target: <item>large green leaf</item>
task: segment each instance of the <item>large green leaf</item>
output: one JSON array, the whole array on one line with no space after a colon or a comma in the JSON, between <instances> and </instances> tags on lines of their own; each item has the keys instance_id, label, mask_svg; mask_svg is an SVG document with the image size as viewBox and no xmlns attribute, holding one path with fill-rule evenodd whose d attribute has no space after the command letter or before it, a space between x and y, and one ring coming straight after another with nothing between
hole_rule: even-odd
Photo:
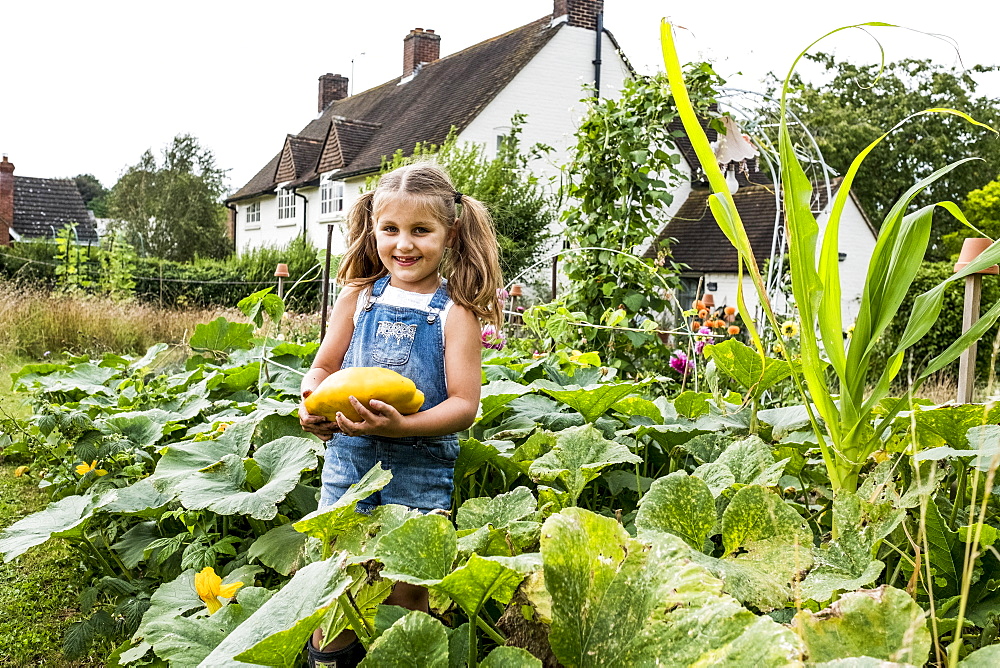
<instances>
[{"instance_id":1,"label":"large green leaf","mask_svg":"<svg viewBox=\"0 0 1000 668\"><path fill-rule=\"evenodd\" d=\"M158 423L146 416L123 417L114 416L96 422L104 433L120 435L139 447L146 448L156 443L164 435L164 425Z\"/></svg>"},{"instance_id":2,"label":"large green leaf","mask_svg":"<svg viewBox=\"0 0 1000 668\"><path fill-rule=\"evenodd\" d=\"M591 424L564 430L557 435L555 447L532 463L528 471L535 482L557 483L569 494L571 504L575 504L581 493L588 483L598 477L603 469L617 463L638 463L643 460L620 443L608 440Z\"/></svg>"},{"instance_id":3,"label":"large green leaf","mask_svg":"<svg viewBox=\"0 0 1000 668\"><path fill-rule=\"evenodd\" d=\"M542 549L545 589L551 598L551 648L561 663L567 666L740 665L769 666L800 665L801 652L795 635L766 616L758 617L721 592L722 583L686 557L693 552L682 540L669 534L657 534L650 545L631 539L618 522L578 508L569 508L549 517L542 529Z\"/></svg>"},{"instance_id":4,"label":"large green leaf","mask_svg":"<svg viewBox=\"0 0 1000 668\"><path fill-rule=\"evenodd\" d=\"M801 588L802 596L821 602L829 601L837 590L852 591L873 583L884 568L884 563L873 558L872 553L877 543L895 529L905 516L905 510L894 508L891 499L881 503L872 503L856 494L841 491L835 499L833 517L834 524L838 538L821 549L814 550L815 566L803 582Z\"/></svg>"},{"instance_id":5,"label":"large green leaf","mask_svg":"<svg viewBox=\"0 0 1000 668\"><path fill-rule=\"evenodd\" d=\"M256 425L250 421L241 421L230 426L223 435L216 439L207 441L184 441L167 445L160 450L161 455L153 474L148 478L158 491L172 491L175 485L201 470L220 462L225 455L235 455L242 459L248 454L251 446L250 438Z\"/></svg>"},{"instance_id":6,"label":"large green leaf","mask_svg":"<svg viewBox=\"0 0 1000 668\"><path fill-rule=\"evenodd\" d=\"M715 501L712 493L704 481L683 471L677 471L667 476L654 481L649 490L640 500L635 525L640 537L649 532L666 532L680 537L695 550L701 551L710 532L717 520Z\"/></svg>"},{"instance_id":7,"label":"large green leaf","mask_svg":"<svg viewBox=\"0 0 1000 668\"><path fill-rule=\"evenodd\" d=\"M481 388L480 411L478 422L487 423L506 409L507 405L513 400L534 390L534 388L507 380L499 380L487 384Z\"/></svg>"},{"instance_id":8,"label":"large green leaf","mask_svg":"<svg viewBox=\"0 0 1000 668\"><path fill-rule=\"evenodd\" d=\"M78 538L82 536L87 521L93 516L95 509L95 501L88 495L75 495L66 497L48 505L45 509L27 516L5 529L0 535L0 554L4 554L4 561L9 562L33 547L45 543L52 537Z\"/></svg>"},{"instance_id":9,"label":"large green leaf","mask_svg":"<svg viewBox=\"0 0 1000 668\"><path fill-rule=\"evenodd\" d=\"M294 524L294 528L298 531L318 539L322 544L327 545L336 537L363 522L365 517L355 511L358 502L384 487L392 478L391 472L381 468L381 462L377 462L357 483L353 484L343 496L331 505L314 511Z\"/></svg>"},{"instance_id":10,"label":"large green leaf","mask_svg":"<svg viewBox=\"0 0 1000 668\"><path fill-rule=\"evenodd\" d=\"M310 559L308 548L308 536L297 531L292 524L284 524L271 529L254 541L247 553L248 558L258 560L263 564L286 576L305 565Z\"/></svg>"},{"instance_id":11,"label":"large green leaf","mask_svg":"<svg viewBox=\"0 0 1000 668\"><path fill-rule=\"evenodd\" d=\"M378 544L376 556L384 565L382 577L424 586L437 584L450 573L457 554L457 535L450 521L441 515L429 514L409 519L400 526L383 536Z\"/></svg>"},{"instance_id":12,"label":"large green leaf","mask_svg":"<svg viewBox=\"0 0 1000 668\"><path fill-rule=\"evenodd\" d=\"M528 488L522 486L493 497L482 497L469 499L462 504L457 513L457 526L458 530L475 529L489 524L496 528L503 528L515 521L520 520L535 512L537 505L536 499Z\"/></svg>"},{"instance_id":13,"label":"large green leaf","mask_svg":"<svg viewBox=\"0 0 1000 668\"><path fill-rule=\"evenodd\" d=\"M170 619L158 618L150 623L147 628L148 635L157 638L152 648L158 657L168 661L170 666L181 668L195 667L202 663L212 652L232 631L252 616L272 595L272 591L257 587L245 587L238 591L236 600L226 605L213 615L200 614L189 617L177 616Z\"/></svg>"},{"instance_id":14,"label":"large green leaf","mask_svg":"<svg viewBox=\"0 0 1000 668\"><path fill-rule=\"evenodd\" d=\"M460 482L477 471L489 461L493 461L498 454L497 448L490 444L481 442L473 437L460 442L460 449L458 457L455 463L454 478L456 482Z\"/></svg>"},{"instance_id":15,"label":"large green leaf","mask_svg":"<svg viewBox=\"0 0 1000 668\"><path fill-rule=\"evenodd\" d=\"M819 663L843 658L866 656L884 660L923 665L928 657L931 641L923 609L904 591L884 585L876 589L846 593L829 608L818 613L802 610L793 619L793 627L804 641L810 660Z\"/></svg>"},{"instance_id":16,"label":"large green leaf","mask_svg":"<svg viewBox=\"0 0 1000 668\"><path fill-rule=\"evenodd\" d=\"M480 668L542 668L542 662L527 651L518 647L501 646L493 649L487 657L479 663Z\"/></svg>"},{"instance_id":17,"label":"large green leaf","mask_svg":"<svg viewBox=\"0 0 1000 668\"><path fill-rule=\"evenodd\" d=\"M227 455L217 464L201 470L176 484L182 504L189 509L208 509L221 515L243 514L262 520L273 519L277 514L277 506L300 480L302 472L316 468L317 459L311 441L306 438L287 436L271 442L257 449L252 460L265 482L257 489L248 490L247 462L235 455Z\"/></svg>"},{"instance_id":18,"label":"large green leaf","mask_svg":"<svg viewBox=\"0 0 1000 668\"><path fill-rule=\"evenodd\" d=\"M323 617L336 602L351 581L344 570L342 559L335 557L325 561L311 563L297 572L290 581L222 641L201 664L206 668L217 666L241 666L247 663L281 666L292 666L301 652L306 640L319 625Z\"/></svg>"},{"instance_id":19,"label":"large green leaf","mask_svg":"<svg viewBox=\"0 0 1000 668\"><path fill-rule=\"evenodd\" d=\"M421 668L449 668L449 645L447 632L443 624L426 613L413 611L398 620L375 641L368 650L368 654L359 666L363 668L403 667Z\"/></svg>"},{"instance_id":20,"label":"large green leaf","mask_svg":"<svg viewBox=\"0 0 1000 668\"><path fill-rule=\"evenodd\" d=\"M448 574L433 587L447 593L472 619L486 602L492 598L503 604L509 603L517 587L524 578L524 574L494 559L481 557L474 553L465 564Z\"/></svg>"},{"instance_id":21,"label":"large green leaf","mask_svg":"<svg viewBox=\"0 0 1000 668\"><path fill-rule=\"evenodd\" d=\"M959 663L959 668L993 668L1000 664L1000 645L990 645L979 649L971 653L961 661Z\"/></svg>"},{"instance_id":22,"label":"large green leaf","mask_svg":"<svg viewBox=\"0 0 1000 668\"><path fill-rule=\"evenodd\" d=\"M791 365L786 361L761 356L755 351L736 339L732 338L705 348L705 356L714 361L719 371L733 379L752 396L758 397L765 391L791 374Z\"/></svg>"},{"instance_id":23,"label":"large green leaf","mask_svg":"<svg viewBox=\"0 0 1000 668\"><path fill-rule=\"evenodd\" d=\"M761 440L757 435L747 438L733 442L720 454L713 464L718 465L724 465L732 472L735 483L746 485L760 485L766 487L775 486L782 475L787 459L776 462L769 446ZM706 464L695 470L694 475L700 475L704 467L714 468Z\"/></svg>"},{"instance_id":24,"label":"large green leaf","mask_svg":"<svg viewBox=\"0 0 1000 668\"><path fill-rule=\"evenodd\" d=\"M195 571L189 568L172 581L161 584L152 594L149 607L144 614L137 631L133 636L133 640L144 640L154 645L171 633L171 625L180 617L190 612L205 609L205 605L198 596L194 583ZM255 576L261 569L255 566L245 566L231 572L221 580L224 585L234 583L238 581L243 582L246 589L253 585Z\"/></svg>"},{"instance_id":25,"label":"large green leaf","mask_svg":"<svg viewBox=\"0 0 1000 668\"><path fill-rule=\"evenodd\" d=\"M581 388L561 387L552 383L538 380L536 384L547 394L555 399L568 405L582 414L587 422L592 423L623 398L640 390L642 385L638 383L602 384L589 385Z\"/></svg>"},{"instance_id":26,"label":"large green leaf","mask_svg":"<svg viewBox=\"0 0 1000 668\"><path fill-rule=\"evenodd\" d=\"M159 517L165 505L175 497L172 493L162 492L156 489L149 478L143 478L127 487L114 489L102 495L102 512L126 515L136 515L142 517Z\"/></svg>"},{"instance_id":27,"label":"large green leaf","mask_svg":"<svg viewBox=\"0 0 1000 668\"><path fill-rule=\"evenodd\" d=\"M224 317L220 317L210 323L197 325L194 333L189 342L190 347L194 350L216 353L224 353L236 349L251 347L254 328L252 324L228 322Z\"/></svg>"},{"instance_id":28,"label":"large green leaf","mask_svg":"<svg viewBox=\"0 0 1000 668\"><path fill-rule=\"evenodd\" d=\"M972 428L981 425L1000 422L1000 405L991 405L965 404L963 405L942 406L929 409L915 408L911 416L906 417L907 424L911 418L914 422L914 432L921 449L939 446L949 446L956 449L968 449L967 431Z\"/></svg>"},{"instance_id":29,"label":"large green leaf","mask_svg":"<svg viewBox=\"0 0 1000 668\"><path fill-rule=\"evenodd\" d=\"M964 551L955 531L951 530L933 499L928 499L924 519L930 562L934 574L935 594L939 596L957 594L963 569Z\"/></svg>"},{"instance_id":30,"label":"large green leaf","mask_svg":"<svg viewBox=\"0 0 1000 668\"><path fill-rule=\"evenodd\" d=\"M64 393L77 398L98 394L112 396L115 392L106 384L113 378L120 375L120 371L112 368L103 367L90 363L82 363L69 367L58 365L28 365L18 374L12 374L14 390L20 387L45 393Z\"/></svg>"}]
</instances>

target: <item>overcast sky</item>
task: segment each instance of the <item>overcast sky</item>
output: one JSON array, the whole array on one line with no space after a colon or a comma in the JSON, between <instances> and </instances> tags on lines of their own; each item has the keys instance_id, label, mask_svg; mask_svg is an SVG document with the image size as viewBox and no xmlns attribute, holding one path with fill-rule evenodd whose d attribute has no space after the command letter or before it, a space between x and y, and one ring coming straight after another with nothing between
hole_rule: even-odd
<instances>
[{"instance_id":1,"label":"overcast sky","mask_svg":"<svg viewBox=\"0 0 1000 668\"><path fill-rule=\"evenodd\" d=\"M0 148L23 176L60 177L92 172L108 187L149 147L158 153L177 133L191 133L215 153L218 165L229 170L231 190L239 188L281 148L286 134L298 132L316 113L317 77L329 71L351 77L355 93L377 85L401 74L403 37L413 28L434 29L440 36L443 56L551 13L552 0L504 0L497 2L385 0L354 2L287 0L279 3L250 0L176 0L162 3L103 0L85 2L8 0L0 11ZM605 23L635 67L644 74L663 69L658 35L661 16L685 28L677 37L682 61L707 58L736 87L761 91L760 79L769 71L785 73L795 55L814 39L838 26L879 20L946 35L957 42L964 66L998 63L995 3L975 0L953 4L954 12L935 3L889 0L842 0L814 9L790 0L738 4L745 12L730 11L721 3L699 1L605 0ZM903 30L881 28L871 31L883 42L888 60L919 56L949 65L960 64L954 48L942 40ZM859 63L878 61L878 47L872 37L855 30L826 40L822 48ZM980 92L1000 98L1000 76L982 75Z\"/></svg>"}]
</instances>

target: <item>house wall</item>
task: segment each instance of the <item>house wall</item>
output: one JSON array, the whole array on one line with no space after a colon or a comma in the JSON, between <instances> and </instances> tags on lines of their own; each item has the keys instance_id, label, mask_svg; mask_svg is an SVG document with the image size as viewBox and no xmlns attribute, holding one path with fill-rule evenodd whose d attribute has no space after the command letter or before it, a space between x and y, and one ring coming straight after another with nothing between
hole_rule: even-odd
<instances>
[{"instance_id":1,"label":"house wall","mask_svg":"<svg viewBox=\"0 0 1000 668\"><path fill-rule=\"evenodd\" d=\"M574 134L586 110L586 103L581 101L590 94L582 88L594 80L595 31L565 25L470 124L459 136L459 140L484 144L490 157L496 154L496 137L508 131L511 119L516 111L528 115L521 136L522 148L543 142L557 149L547 158L532 163L532 170L538 175L555 176L559 174L558 165L567 162L570 147L575 143ZM601 97L618 97L629 72L608 35L602 33Z\"/></svg>"},{"instance_id":2,"label":"house wall","mask_svg":"<svg viewBox=\"0 0 1000 668\"><path fill-rule=\"evenodd\" d=\"M536 175L558 177L558 166L567 160L569 147L575 142L574 133L586 109L584 85L594 80L595 31L564 25L536 56L459 135L458 140L484 144L489 157L496 156L497 136L509 132L511 118L517 111L528 115L521 135L522 147L543 143L557 148L548 158L536 161L530 166ZM286 244L302 231L302 200L298 200L295 224L277 226L277 196L261 196L261 220L259 229L248 229L244 219L248 202L237 202L236 249L241 253L253 248ZM346 237L342 215L320 216L320 188L303 188L297 192L309 198L306 226L308 239L319 248L326 248L328 222L338 223L334 231L333 252L339 254L346 250ZM601 95L618 96L629 72L609 37L602 33ZM364 176L346 181L345 187L345 215L364 187ZM557 177L551 188L559 185Z\"/></svg>"},{"instance_id":3,"label":"house wall","mask_svg":"<svg viewBox=\"0 0 1000 668\"><path fill-rule=\"evenodd\" d=\"M846 254L845 260L839 263L842 295L842 316L844 329L848 328L856 319L859 309L869 262L875 247L876 238L853 199L849 199L841 218L839 237L839 251ZM704 284L715 282L718 288L713 292L716 306L729 305L736 306L737 274L705 273ZM744 298L751 316L755 318L759 303L753 283L748 276L743 276ZM774 300L773 306L779 318L789 310L783 295ZM818 218L821 239L826 227L828 210Z\"/></svg>"}]
</instances>

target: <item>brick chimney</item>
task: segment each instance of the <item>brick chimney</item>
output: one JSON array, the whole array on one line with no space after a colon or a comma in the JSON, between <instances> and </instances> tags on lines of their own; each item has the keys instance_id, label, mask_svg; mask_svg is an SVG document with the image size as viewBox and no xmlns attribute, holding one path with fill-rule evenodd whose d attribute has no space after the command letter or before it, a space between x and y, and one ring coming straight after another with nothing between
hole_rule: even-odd
<instances>
[{"instance_id":1,"label":"brick chimney","mask_svg":"<svg viewBox=\"0 0 1000 668\"><path fill-rule=\"evenodd\" d=\"M434 33L434 30L425 30L417 28L412 30L404 39L404 58L403 77L407 77L414 73L420 64L429 63L435 61L440 58L440 36Z\"/></svg>"},{"instance_id":2,"label":"brick chimney","mask_svg":"<svg viewBox=\"0 0 1000 668\"><path fill-rule=\"evenodd\" d=\"M603 12L604 0L554 0L553 17L567 16L569 25L593 30L597 30L597 14Z\"/></svg>"},{"instance_id":3,"label":"brick chimney","mask_svg":"<svg viewBox=\"0 0 1000 668\"><path fill-rule=\"evenodd\" d=\"M343 99L348 96L348 83L349 79L338 74L327 73L319 77L318 111L321 112L333 101Z\"/></svg>"},{"instance_id":4,"label":"brick chimney","mask_svg":"<svg viewBox=\"0 0 1000 668\"><path fill-rule=\"evenodd\" d=\"M14 180L13 173L15 166L8 161L8 156L4 154L0 163L0 245L11 246L11 238L10 231L13 226L14 212Z\"/></svg>"}]
</instances>

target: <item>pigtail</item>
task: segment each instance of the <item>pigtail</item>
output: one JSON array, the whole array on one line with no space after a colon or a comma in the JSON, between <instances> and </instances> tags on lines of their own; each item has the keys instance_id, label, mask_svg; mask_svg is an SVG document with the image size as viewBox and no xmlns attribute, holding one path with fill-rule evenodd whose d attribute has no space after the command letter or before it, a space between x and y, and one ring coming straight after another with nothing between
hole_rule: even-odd
<instances>
[{"instance_id":1,"label":"pigtail","mask_svg":"<svg viewBox=\"0 0 1000 668\"><path fill-rule=\"evenodd\" d=\"M470 309L481 319L499 330L504 318L497 294L502 285L502 276L499 261L498 244L491 216L483 203L467 195L462 195L460 199L460 211L456 225L457 233L446 261L445 272L449 279L449 293L454 302Z\"/></svg>"},{"instance_id":2,"label":"pigtail","mask_svg":"<svg viewBox=\"0 0 1000 668\"><path fill-rule=\"evenodd\" d=\"M375 192L365 192L353 204L347 216L347 249L341 260L337 274L337 282L343 285L368 286L387 273L378 256L376 242L373 230L374 226L373 205Z\"/></svg>"}]
</instances>

